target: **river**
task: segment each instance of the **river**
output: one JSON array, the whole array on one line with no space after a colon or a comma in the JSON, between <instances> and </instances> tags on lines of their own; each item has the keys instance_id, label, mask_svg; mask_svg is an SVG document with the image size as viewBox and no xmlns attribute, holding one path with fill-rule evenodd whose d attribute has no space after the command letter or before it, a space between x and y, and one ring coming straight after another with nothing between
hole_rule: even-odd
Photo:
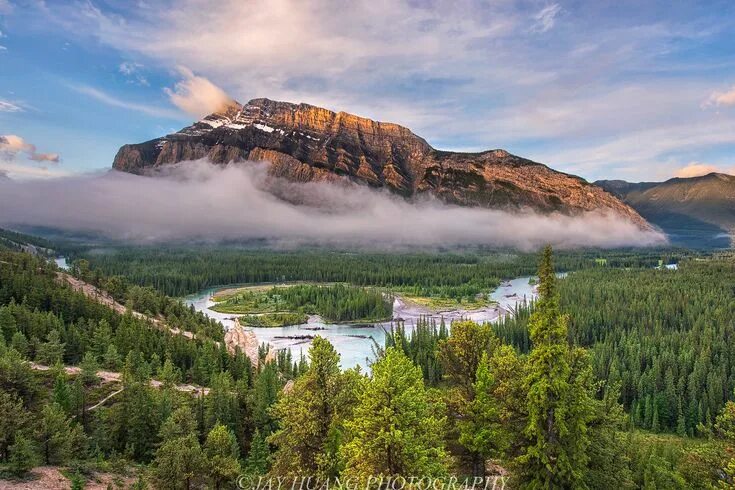
<instances>
[{"instance_id":1,"label":"river","mask_svg":"<svg viewBox=\"0 0 735 490\"><path fill-rule=\"evenodd\" d=\"M295 360L302 354L306 354L312 338L317 335L321 336L329 340L341 356L342 368L349 368L359 365L365 368L373 358L374 342L383 347L385 340L385 331L391 328L391 322L373 325L331 324L324 323L318 315L310 316L308 323L300 325L274 328L252 328L260 343L266 342L276 349L290 349ZM425 308L405 301L399 297L394 297L393 318L403 318L406 331L411 332L419 319L425 317L433 318L439 323L443 317L447 325L458 319L470 319L478 322L495 321L501 316L514 309L517 304L535 297L535 288L530 282L529 276L506 281L488 296L497 304L480 309L471 310L457 309L438 312L432 312ZM184 298L185 303L219 321L227 328L232 328L235 324L233 318L239 315L215 312L209 308L215 304L212 299L215 292L228 286L206 289L196 294Z\"/></svg>"}]
</instances>

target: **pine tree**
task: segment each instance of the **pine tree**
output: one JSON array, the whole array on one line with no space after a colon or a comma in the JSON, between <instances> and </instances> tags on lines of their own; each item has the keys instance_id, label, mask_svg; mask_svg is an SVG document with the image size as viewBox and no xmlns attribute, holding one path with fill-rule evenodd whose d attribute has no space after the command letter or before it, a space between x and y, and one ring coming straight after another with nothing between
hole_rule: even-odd
<instances>
[{"instance_id":1,"label":"pine tree","mask_svg":"<svg viewBox=\"0 0 735 490\"><path fill-rule=\"evenodd\" d=\"M205 471L214 486L215 489L220 489L222 485L235 480L241 471L239 460L239 450L235 436L233 432L222 424L217 424L209 433L206 440L204 449L205 461Z\"/></svg>"},{"instance_id":2,"label":"pine tree","mask_svg":"<svg viewBox=\"0 0 735 490\"><path fill-rule=\"evenodd\" d=\"M340 454L346 463L342 476L364 481L372 475L399 476L440 476L446 474L448 457L444 447L443 437L445 418L437 418L428 400L421 371L397 348L391 347L385 351L385 356L374 364L372 376L360 389L358 403L350 420L345 424L351 439L340 448Z\"/></svg>"},{"instance_id":3,"label":"pine tree","mask_svg":"<svg viewBox=\"0 0 735 490\"><path fill-rule=\"evenodd\" d=\"M190 409L185 406L174 411L162 425L159 435L162 442L156 451L154 460L151 468L151 472L156 488L163 490L179 490L182 486L187 490L191 488L193 482L204 466L204 457L196 433L196 423Z\"/></svg>"},{"instance_id":4,"label":"pine tree","mask_svg":"<svg viewBox=\"0 0 735 490\"><path fill-rule=\"evenodd\" d=\"M17 436L27 425L29 421L28 413L25 409L21 400L15 395L0 391L0 423L0 461L7 461L9 456L9 448L15 441Z\"/></svg>"},{"instance_id":5,"label":"pine tree","mask_svg":"<svg viewBox=\"0 0 735 490\"><path fill-rule=\"evenodd\" d=\"M46 343L39 344L36 355L36 360L41 363L51 366L58 363L62 363L64 354L65 344L61 342L60 333L54 329L49 332Z\"/></svg>"},{"instance_id":6,"label":"pine tree","mask_svg":"<svg viewBox=\"0 0 735 490\"><path fill-rule=\"evenodd\" d=\"M491 372L490 362L487 353L484 353L477 369L476 379L473 385L474 398L468 405L466 412L457 424L459 431L459 442L473 454L478 456L473 459L474 466L473 471L475 476L484 476L485 470L485 462L488 458L501 456L509 445L508 433L501 423L500 406L493 393L495 382L494 376Z\"/></svg>"},{"instance_id":7,"label":"pine tree","mask_svg":"<svg viewBox=\"0 0 735 490\"><path fill-rule=\"evenodd\" d=\"M122 360L115 345L111 343L107 348L105 352L103 362L103 366L108 369L115 371L119 369L122 363Z\"/></svg>"},{"instance_id":8,"label":"pine tree","mask_svg":"<svg viewBox=\"0 0 735 490\"><path fill-rule=\"evenodd\" d=\"M526 377L528 422L525 431L528 442L517 461L519 477L523 485L529 488L580 488L584 486L583 481L584 471L588 461L586 450L588 446L587 423L592 415L590 391L591 372L585 354L570 348L567 338L568 333L567 318L560 313L551 248L547 246L543 251L539 272L539 296L529 323L529 332L533 347L528 358L528 372Z\"/></svg>"},{"instance_id":9,"label":"pine tree","mask_svg":"<svg viewBox=\"0 0 735 490\"><path fill-rule=\"evenodd\" d=\"M23 333L18 331L14 333L11 339L10 346L13 349L18 352L21 356L25 357L29 355L29 345L28 341L26 337Z\"/></svg>"},{"instance_id":10,"label":"pine tree","mask_svg":"<svg viewBox=\"0 0 735 490\"><path fill-rule=\"evenodd\" d=\"M255 380L253 388L253 417L256 428L260 429L264 435L270 435L277 427L277 422L270 411L271 406L277 401L281 386L278 376L277 367L274 362L268 362L262 369Z\"/></svg>"},{"instance_id":11,"label":"pine tree","mask_svg":"<svg viewBox=\"0 0 735 490\"><path fill-rule=\"evenodd\" d=\"M268 438L269 442L277 448L273 456L273 474L291 476L308 474L323 478L338 477L338 459L335 452L344 431L343 424L345 417L349 415L356 400L351 373L341 373L339 365L339 355L328 340L316 336L309 351L311 362L306 373L297 379L289 393L285 394L274 407L273 412L279 420L280 429Z\"/></svg>"},{"instance_id":12,"label":"pine tree","mask_svg":"<svg viewBox=\"0 0 735 490\"><path fill-rule=\"evenodd\" d=\"M216 373L211 377L210 392L205 398L205 422L208 429L214 427L217 423L225 425L229 428L234 428L237 408L237 404L233 390L233 381L231 375L227 372Z\"/></svg>"},{"instance_id":13,"label":"pine tree","mask_svg":"<svg viewBox=\"0 0 735 490\"><path fill-rule=\"evenodd\" d=\"M3 340L10 340L17 330L17 324L14 317L11 312L9 307L0 307L0 336L2 336Z\"/></svg>"},{"instance_id":14,"label":"pine tree","mask_svg":"<svg viewBox=\"0 0 735 490\"><path fill-rule=\"evenodd\" d=\"M18 435L15 440L14 444L10 448L10 455L8 468L11 473L17 477L22 477L36 465L38 458L35 447L32 440L24 435Z\"/></svg>"},{"instance_id":15,"label":"pine tree","mask_svg":"<svg viewBox=\"0 0 735 490\"><path fill-rule=\"evenodd\" d=\"M260 431L256 429L253 436L250 448L245 464L245 472L248 474L258 476L266 474L269 468L269 448L266 439L261 435Z\"/></svg>"},{"instance_id":16,"label":"pine tree","mask_svg":"<svg viewBox=\"0 0 735 490\"><path fill-rule=\"evenodd\" d=\"M63 366L59 365L54 368L56 372L53 390L53 402L59 405L62 409L68 413L71 407L71 395L67 381L67 377L65 372Z\"/></svg>"},{"instance_id":17,"label":"pine tree","mask_svg":"<svg viewBox=\"0 0 735 490\"><path fill-rule=\"evenodd\" d=\"M439 342L438 351L438 356L446 376L451 383L463 390L466 399L471 400L473 396L473 386L476 380L477 370L484 355L492 356L493 352L500 344L489 323L480 324L470 321L453 322L451 336L447 339Z\"/></svg>"},{"instance_id":18,"label":"pine tree","mask_svg":"<svg viewBox=\"0 0 735 490\"><path fill-rule=\"evenodd\" d=\"M73 426L61 407L57 404L53 403L43 407L40 420L36 429L36 439L40 447L43 459L45 464L63 464L72 458L80 456L80 452L84 437L77 425Z\"/></svg>"},{"instance_id":19,"label":"pine tree","mask_svg":"<svg viewBox=\"0 0 735 490\"><path fill-rule=\"evenodd\" d=\"M98 375L97 377L98 365L95 357L92 353L88 353L84 355L84 356L82 361L80 365L81 370L80 375L82 382L85 386L91 386L96 384L99 380Z\"/></svg>"}]
</instances>

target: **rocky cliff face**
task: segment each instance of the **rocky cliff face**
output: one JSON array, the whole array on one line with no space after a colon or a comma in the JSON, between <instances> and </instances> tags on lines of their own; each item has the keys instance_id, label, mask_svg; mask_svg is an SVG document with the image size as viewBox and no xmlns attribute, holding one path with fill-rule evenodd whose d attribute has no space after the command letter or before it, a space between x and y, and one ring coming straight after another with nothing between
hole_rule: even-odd
<instances>
[{"instance_id":1,"label":"rocky cliff face","mask_svg":"<svg viewBox=\"0 0 735 490\"><path fill-rule=\"evenodd\" d=\"M348 180L376 187L383 187L409 198L429 193L449 203L510 210L531 209L541 212L559 212L567 214L595 211L615 213L646 228L648 224L638 213L604 190L580 178L555 171L544 165L497 150L474 153L459 153L436 150L423 139L400 125L375 121L342 112L337 113L309 105L254 99L245 105L235 104L173 134L143 143L122 146L115 158L113 169L140 174L162 165L205 158L220 164L236 161L253 160L270 162L269 174L298 182Z\"/></svg>"}]
</instances>

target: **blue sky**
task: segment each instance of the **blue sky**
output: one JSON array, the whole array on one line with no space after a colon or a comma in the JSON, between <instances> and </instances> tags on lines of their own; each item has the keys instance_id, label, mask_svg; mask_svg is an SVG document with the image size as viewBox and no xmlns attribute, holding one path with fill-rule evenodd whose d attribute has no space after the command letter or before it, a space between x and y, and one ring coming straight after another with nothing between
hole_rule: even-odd
<instances>
[{"instance_id":1,"label":"blue sky","mask_svg":"<svg viewBox=\"0 0 735 490\"><path fill-rule=\"evenodd\" d=\"M106 170L121 144L146 140L177 130L200 116L225 93L242 102L257 97L308 103L406 125L437 148L472 151L499 148L590 179L656 180L711 171L735 172L735 2L519 1L373 1L369 2L264 0L92 1L0 1L0 136L0 170L17 179Z\"/></svg>"}]
</instances>

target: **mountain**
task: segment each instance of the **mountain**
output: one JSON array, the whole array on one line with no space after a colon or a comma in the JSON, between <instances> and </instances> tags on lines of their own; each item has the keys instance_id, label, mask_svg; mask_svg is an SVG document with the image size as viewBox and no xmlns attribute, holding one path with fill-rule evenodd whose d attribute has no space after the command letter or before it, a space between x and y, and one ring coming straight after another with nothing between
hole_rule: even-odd
<instances>
[{"instance_id":1,"label":"mountain","mask_svg":"<svg viewBox=\"0 0 735 490\"><path fill-rule=\"evenodd\" d=\"M430 193L448 203L514 210L522 209L573 214L594 210L617 214L645 228L650 227L641 216L614 196L578 177L555 171L544 165L498 150L470 153L461 153L437 150L406 128L395 124L375 121L342 112L337 113L311 105L280 102L260 98L243 105L235 103L175 133L139 144L124 145L117 153L113 165L116 170L141 174L159 166L206 157L216 164L242 160L269 161L269 174L300 182L350 180L376 187L383 187L407 197Z\"/></svg>"},{"instance_id":2,"label":"mountain","mask_svg":"<svg viewBox=\"0 0 735 490\"><path fill-rule=\"evenodd\" d=\"M617 180L606 180L594 182L599 186L618 197L631 206L650 222L658 226L668 234L672 242L690 246L729 247L735 230L735 176L718 173L711 173L703 176L687 178L673 178L664 182L651 182L633 183Z\"/></svg>"}]
</instances>

